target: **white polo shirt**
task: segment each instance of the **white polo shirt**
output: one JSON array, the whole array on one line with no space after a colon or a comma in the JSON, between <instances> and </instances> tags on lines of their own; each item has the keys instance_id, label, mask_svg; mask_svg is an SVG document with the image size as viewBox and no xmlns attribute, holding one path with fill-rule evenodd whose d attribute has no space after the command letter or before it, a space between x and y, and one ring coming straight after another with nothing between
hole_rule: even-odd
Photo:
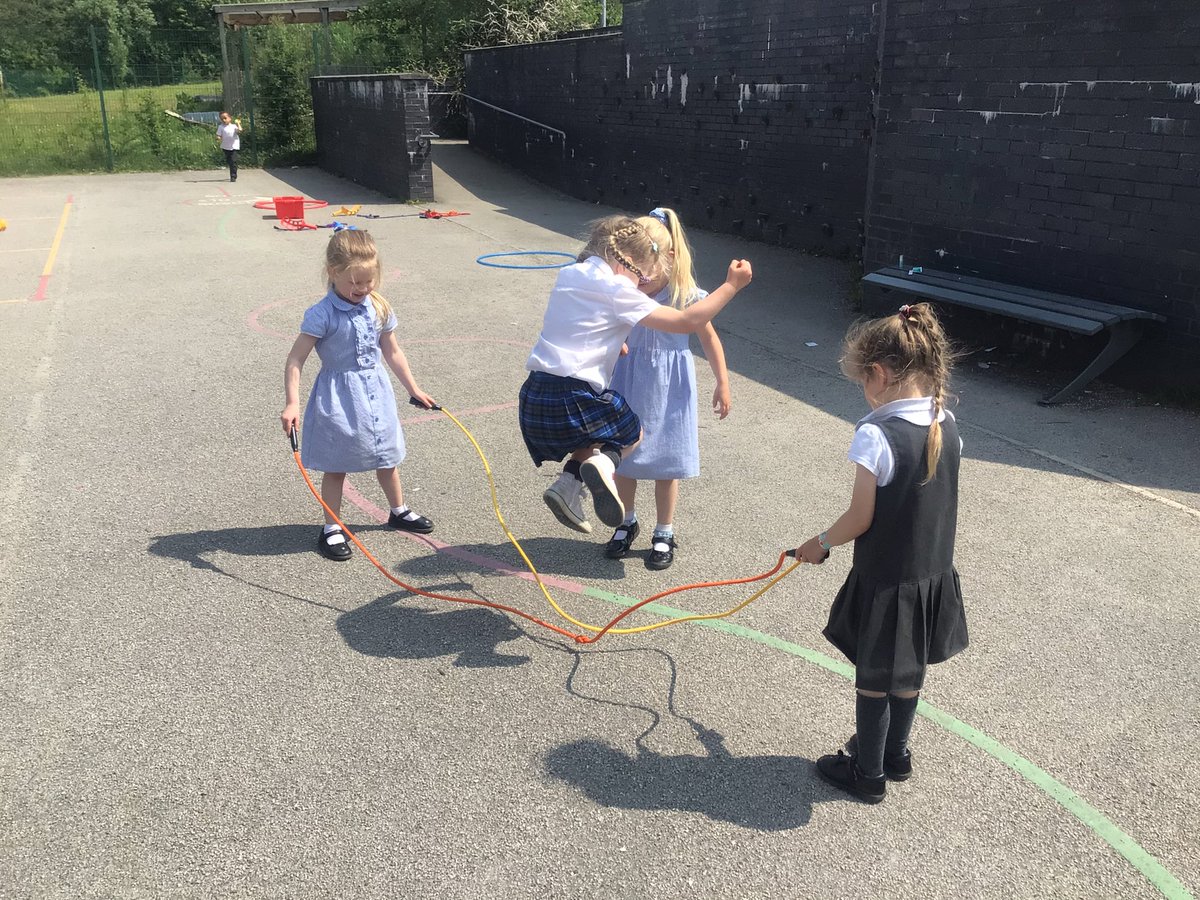
<instances>
[{"instance_id":1,"label":"white polo shirt","mask_svg":"<svg viewBox=\"0 0 1200 900\"><path fill-rule=\"evenodd\" d=\"M218 126L218 133L220 137L220 143L223 150L240 150L240 142L239 127L233 122Z\"/></svg>"},{"instance_id":2,"label":"white polo shirt","mask_svg":"<svg viewBox=\"0 0 1200 900\"><path fill-rule=\"evenodd\" d=\"M895 458L890 444L876 423L891 418L900 418L913 424L928 427L934 422L932 396L897 400L880 406L859 421L848 455L849 461L863 466L877 477L877 487L884 487L893 480L895 468ZM936 421L944 421L947 417L954 418L948 410L941 409ZM960 436L960 453L963 446Z\"/></svg>"},{"instance_id":3,"label":"white polo shirt","mask_svg":"<svg viewBox=\"0 0 1200 900\"><path fill-rule=\"evenodd\" d=\"M640 292L626 277L616 275L604 259L594 256L561 270L549 298L541 333L526 363L525 369L584 380L600 392L607 388L622 345L634 326L660 306L654 299Z\"/></svg>"}]
</instances>

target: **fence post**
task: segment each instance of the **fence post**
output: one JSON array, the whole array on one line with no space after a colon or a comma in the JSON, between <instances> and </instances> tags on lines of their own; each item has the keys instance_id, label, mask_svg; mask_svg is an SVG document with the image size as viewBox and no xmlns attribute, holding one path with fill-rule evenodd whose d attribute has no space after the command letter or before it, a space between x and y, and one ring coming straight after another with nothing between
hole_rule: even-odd
<instances>
[{"instance_id":1,"label":"fence post","mask_svg":"<svg viewBox=\"0 0 1200 900\"><path fill-rule=\"evenodd\" d=\"M112 172L114 166L114 162L109 130L108 126L99 57L97 36L94 26L89 26L95 72L95 80L99 98L103 132L106 151L107 169Z\"/></svg>"},{"instance_id":2,"label":"fence post","mask_svg":"<svg viewBox=\"0 0 1200 900\"><path fill-rule=\"evenodd\" d=\"M244 27L241 31L241 41L243 72L243 84L244 94L250 126L250 132L252 140L253 156L254 165L259 165L259 154L255 121L248 38L247 31Z\"/></svg>"}]
</instances>

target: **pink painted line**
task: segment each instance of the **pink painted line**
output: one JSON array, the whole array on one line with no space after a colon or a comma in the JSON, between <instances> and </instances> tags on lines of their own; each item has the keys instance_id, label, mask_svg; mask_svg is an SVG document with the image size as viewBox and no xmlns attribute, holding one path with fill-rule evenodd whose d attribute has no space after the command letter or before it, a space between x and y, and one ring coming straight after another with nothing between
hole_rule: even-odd
<instances>
[{"instance_id":1,"label":"pink painted line","mask_svg":"<svg viewBox=\"0 0 1200 900\"><path fill-rule=\"evenodd\" d=\"M449 545L425 535L414 535L403 532L396 533L426 547L431 547L436 551L506 575L514 576L530 582L535 582L533 575L527 570L515 568L497 560ZM344 497L379 524L387 521L388 513L361 495L347 479L344 486ZM546 585L578 594L584 594L584 586L576 582L542 574L541 579Z\"/></svg>"},{"instance_id":2,"label":"pink painted line","mask_svg":"<svg viewBox=\"0 0 1200 900\"><path fill-rule=\"evenodd\" d=\"M42 275L39 280L38 287L30 298L31 301L46 301L48 285L51 276L47 275Z\"/></svg>"},{"instance_id":3,"label":"pink painted line","mask_svg":"<svg viewBox=\"0 0 1200 900\"><path fill-rule=\"evenodd\" d=\"M471 415L489 413L518 407L519 401L512 401L505 403L453 412L460 417ZM401 420L402 425L417 424L432 421L446 421L445 416L437 412L421 415Z\"/></svg>"},{"instance_id":4,"label":"pink painted line","mask_svg":"<svg viewBox=\"0 0 1200 900\"><path fill-rule=\"evenodd\" d=\"M246 324L251 330L267 336L288 339L290 335L278 332L268 328L259 321L260 316L273 309L291 303L291 300L280 300L258 307L247 316Z\"/></svg>"},{"instance_id":5,"label":"pink painted line","mask_svg":"<svg viewBox=\"0 0 1200 900\"><path fill-rule=\"evenodd\" d=\"M218 188L225 197L230 198L232 195L228 193L228 191L222 187L218 187Z\"/></svg>"}]
</instances>

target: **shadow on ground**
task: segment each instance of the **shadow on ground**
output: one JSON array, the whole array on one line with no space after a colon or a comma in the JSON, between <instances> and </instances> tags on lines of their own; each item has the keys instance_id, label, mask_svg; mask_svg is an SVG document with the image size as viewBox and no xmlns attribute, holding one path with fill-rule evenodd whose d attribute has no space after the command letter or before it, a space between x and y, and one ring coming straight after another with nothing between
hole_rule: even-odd
<instances>
[{"instance_id":1,"label":"shadow on ground","mask_svg":"<svg viewBox=\"0 0 1200 900\"><path fill-rule=\"evenodd\" d=\"M451 656L455 667L468 668L511 667L527 663L531 658L525 655L500 653L498 646L523 636L522 630L500 612L474 606L443 611L422 609L406 604L414 598L406 592L395 592L339 616L336 623L337 630L349 647L368 656L412 660ZM433 593L466 586L456 584L426 587Z\"/></svg>"},{"instance_id":2,"label":"shadow on ground","mask_svg":"<svg viewBox=\"0 0 1200 900\"><path fill-rule=\"evenodd\" d=\"M783 831L807 825L813 805L823 790L816 782L812 762L804 758L777 755L738 757L730 752L721 733L676 709L677 666L671 655L657 648L629 648L612 650L571 651L574 661L564 687L571 697L608 707L619 707L647 715L650 724L634 739L636 750L631 754L596 739L580 739L552 748L543 759L547 774L582 791L592 802L609 807L652 811L675 810L699 813L707 818L761 831ZM650 706L586 694L577 685L584 660L594 657L609 657L628 654L652 655L666 663L668 677L664 688L665 714ZM704 752L695 754L668 754L651 749L646 742L667 716L686 724ZM638 662L647 684L654 682L653 666Z\"/></svg>"}]
</instances>

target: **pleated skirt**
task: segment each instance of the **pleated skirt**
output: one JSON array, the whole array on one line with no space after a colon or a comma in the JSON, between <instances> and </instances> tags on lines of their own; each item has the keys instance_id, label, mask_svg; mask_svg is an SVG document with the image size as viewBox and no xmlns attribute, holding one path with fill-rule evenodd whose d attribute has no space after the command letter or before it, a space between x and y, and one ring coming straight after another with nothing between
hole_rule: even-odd
<instances>
[{"instance_id":1,"label":"pleated skirt","mask_svg":"<svg viewBox=\"0 0 1200 900\"><path fill-rule=\"evenodd\" d=\"M824 636L856 666L856 687L866 690L885 692L915 691L922 689L927 665L945 661L968 646L968 634L958 572L953 569L922 581L900 584L875 583L853 568L833 603Z\"/></svg>"}]
</instances>

